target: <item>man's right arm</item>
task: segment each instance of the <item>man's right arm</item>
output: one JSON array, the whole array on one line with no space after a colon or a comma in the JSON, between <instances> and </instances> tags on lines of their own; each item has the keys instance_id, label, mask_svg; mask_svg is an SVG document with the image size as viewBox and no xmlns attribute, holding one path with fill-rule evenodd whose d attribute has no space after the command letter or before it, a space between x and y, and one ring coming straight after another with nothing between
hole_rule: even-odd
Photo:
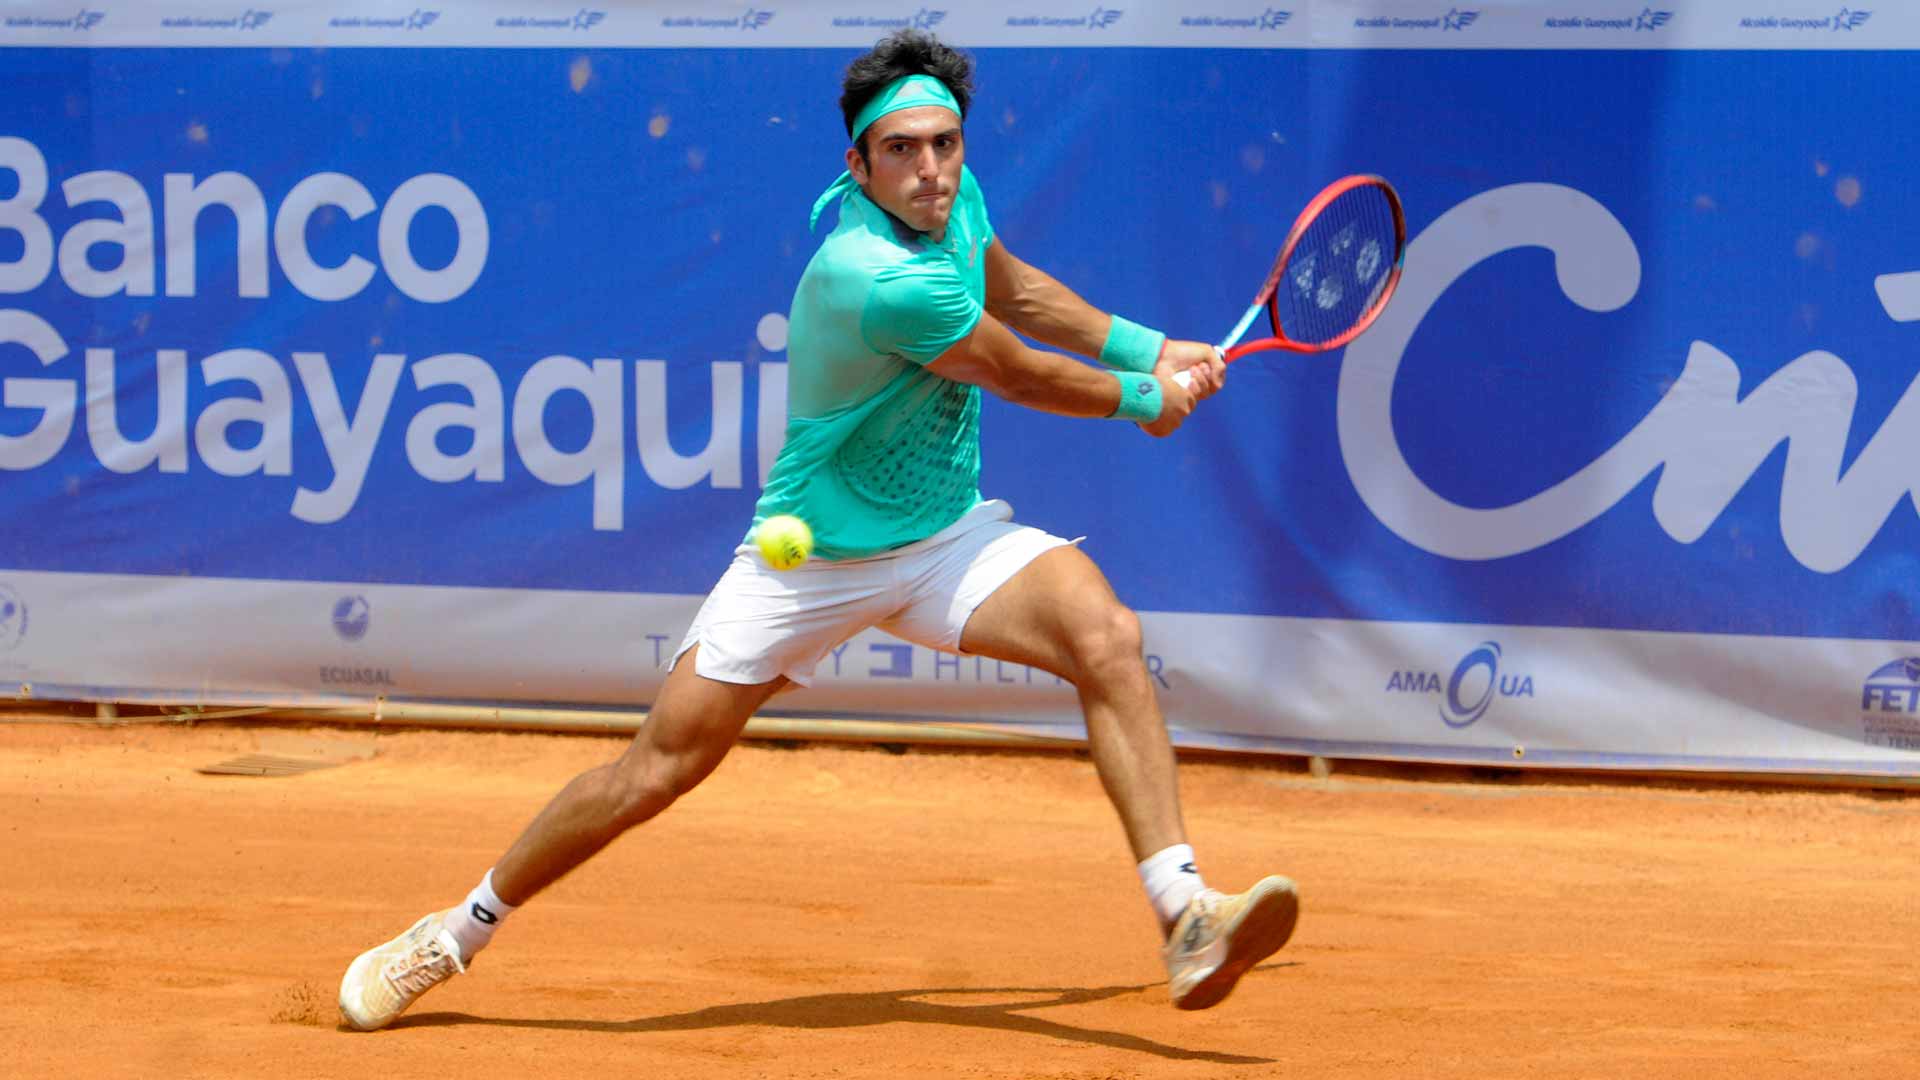
<instances>
[{"instance_id":1,"label":"man's right arm","mask_svg":"<svg viewBox=\"0 0 1920 1080\"><path fill-rule=\"evenodd\" d=\"M1029 348L992 314L982 312L973 330L927 365L928 370L955 381L975 385L1013 403L1036 410L1075 417L1107 417L1113 415L1121 401L1122 381L1113 374L1059 354ZM1177 429L1194 407L1194 395L1166 374L1158 373L1125 375L1131 378L1150 378L1158 381L1162 403L1158 419L1141 425L1150 435L1163 436Z\"/></svg>"}]
</instances>

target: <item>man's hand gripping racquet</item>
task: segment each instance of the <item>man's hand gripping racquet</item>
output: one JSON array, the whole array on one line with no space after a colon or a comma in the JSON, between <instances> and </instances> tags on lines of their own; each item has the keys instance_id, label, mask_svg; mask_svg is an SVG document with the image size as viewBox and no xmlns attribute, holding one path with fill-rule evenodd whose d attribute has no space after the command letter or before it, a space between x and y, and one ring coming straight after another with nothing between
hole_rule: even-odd
<instances>
[{"instance_id":1,"label":"man's hand gripping racquet","mask_svg":"<svg viewBox=\"0 0 1920 1080\"><path fill-rule=\"evenodd\" d=\"M1313 198L1296 219L1260 292L1229 335L1215 348L1226 363L1255 352L1278 349L1304 353L1323 352L1344 346L1371 325L1389 301L1400 277L1405 245L1405 226L1401 203L1394 189L1381 176L1353 175L1334 182ZM1273 336L1241 342L1263 307L1267 312ZM1191 386L1191 373L1182 370L1173 377L1184 387Z\"/></svg>"}]
</instances>

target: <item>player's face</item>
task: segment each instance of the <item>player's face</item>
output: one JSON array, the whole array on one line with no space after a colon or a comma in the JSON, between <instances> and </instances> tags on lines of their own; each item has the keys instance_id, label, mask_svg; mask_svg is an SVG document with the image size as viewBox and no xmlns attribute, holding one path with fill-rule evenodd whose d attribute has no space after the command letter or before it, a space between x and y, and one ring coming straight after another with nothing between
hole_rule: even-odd
<instances>
[{"instance_id":1,"label":"player's face","mask_svg":"<svg viewBox=\"0 0 1920 1080\"><path fill-rule=\"evenodd\" d=\"M926 106L901 110L882 117L867 130L870 167L853 148L847 152L848 169L876 204L917 230L942 240L957 195L965 150L959 116L943 106Z\"/></svg>"}]
</instances>

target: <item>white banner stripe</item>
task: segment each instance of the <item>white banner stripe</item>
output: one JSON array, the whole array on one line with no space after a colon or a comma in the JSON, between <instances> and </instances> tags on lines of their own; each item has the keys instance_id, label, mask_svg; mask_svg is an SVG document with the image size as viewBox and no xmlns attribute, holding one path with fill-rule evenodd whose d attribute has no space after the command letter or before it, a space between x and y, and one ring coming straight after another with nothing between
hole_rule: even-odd
<instances>
[{"instance_id":1,"label":"white banner stripe","mask_svg":"<svg viewBox=\"0 0 1920 1080\"><path fill-rule=\"evenodd\" d=\"M962 47L1350 49L1534 49L1920 50L1920 5L1875 4L1868 7L1800 0L1672 0L1662 4L1616 0L1573 0L1567 3L1460 3L1449 0L1225 0L1197 3L1071 3L1019 0L981 4L872 3L805 0L754 4L679 2L595 6L532 0L481 0L457 5L276 3L260 6L203 0L135 4L98 0L92 5L36 3L0 7L0 46L107 47L273 47L864 48L886 33L909 27L926 29Z\"/></svg>"},{"instance_id":2,"label":"white banner stripe","mask_svg":"<svg viewBox=\"0 0 1920 1080\"><path fill-rule=\"evenodd\" d=\"M1920 763L1920 643L1145 612L1148 664L1175 739L1186 746L1412 760L1592 767L1915 774ZM8 612L0 639L0 694L35 697L295 706L395 700L645 707L702 598L690 596L0 571ZM868 630L822 659L816 687L778 697L769 712L988 723L1083 738L1074 687L1042 671L979 657L945 655Z\"/></svg>"}]
</instances>

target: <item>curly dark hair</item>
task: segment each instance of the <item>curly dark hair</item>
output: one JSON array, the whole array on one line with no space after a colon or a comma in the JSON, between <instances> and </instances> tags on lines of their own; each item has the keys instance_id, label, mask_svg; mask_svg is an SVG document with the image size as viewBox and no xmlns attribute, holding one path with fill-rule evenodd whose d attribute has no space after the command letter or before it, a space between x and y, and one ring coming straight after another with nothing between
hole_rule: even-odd
<instances>
[{"instance_id":1,"label":"curly dark hair","mask_svg":"<svg viewBox=\"0 0 1920 1080\"><path fill-rule=\"evenodd\" d=\"M916 29L902 29L883 38L868 52L851 63L843 78L843 91L840 101L844 122L850 136L855 118L877 93L899 78L914 74L929 74L945 84L956 100L962 119L966 116L971 99L973 62L970 57L940 42L930 34ZM856 145L863 160L867 160L868 150L864 131Z\"/></svg>"}]
</instances>

